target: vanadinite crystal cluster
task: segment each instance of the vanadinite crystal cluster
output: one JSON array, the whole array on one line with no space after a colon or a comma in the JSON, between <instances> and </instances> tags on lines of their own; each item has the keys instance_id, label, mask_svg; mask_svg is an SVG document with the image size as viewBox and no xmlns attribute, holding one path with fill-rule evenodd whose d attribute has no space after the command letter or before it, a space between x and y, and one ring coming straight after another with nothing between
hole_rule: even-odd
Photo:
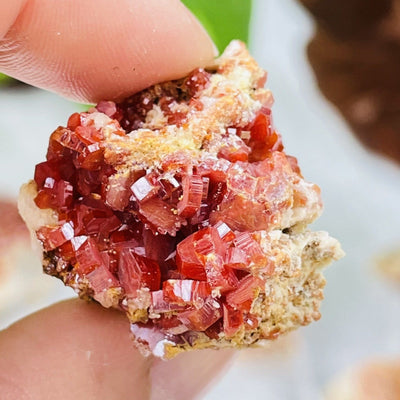
<instances>
[{"instance_id":1,"label":"vanadinite crystal cluster","mask_svg":"<svg viewBox=\"0 0 400 400\"><path fill-rule=\"evenodd\" d=\"M103 101L87 112L73 114L65 127L60 127L51 135L46 161L37 165L33 181L23 187L20 205L21 212L41 243L44 251L44 272L60 278L85 298L93 298L104 306L125 311L131 323L131 330L140 348L163 357L170 357L182 350L193 348L250 345L262 339L271 339L320 317L318 310L325 281L320 272L321 267L341 256L340 244L323 232L309 232L305 227L321 213L320 188L303 180L295 158L286 154L280 136L273 127L271 116L272 95L264 86L266 75L249 55L243 44L234 41L211 69L196 69L185 78L153 86L119 103Z\"/></svg>"}]
</instances>

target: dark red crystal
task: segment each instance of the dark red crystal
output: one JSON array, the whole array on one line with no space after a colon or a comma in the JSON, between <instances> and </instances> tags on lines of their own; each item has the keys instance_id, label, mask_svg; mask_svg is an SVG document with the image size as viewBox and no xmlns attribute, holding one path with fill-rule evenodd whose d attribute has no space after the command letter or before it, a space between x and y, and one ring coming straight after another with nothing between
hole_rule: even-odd
<instances>
[{"instance_id":1,"label":"dark red crystal","mask_svg":"<svg viewBox=\"0 0 400 400\"><path fill-rule=\"evenodd\" d=\"M131 295L135 296L137 294L137 290L146 287L153 291L160 290L160 285L161 273L158 264L154 261L136 254L131 248L125 248L120 252L118 276L122 287L127 295Z\"/></svg>"},{"instance_id":2,"label":"dark red crystal","mask_svg":"<svg viewBox=\"0 0 400 400\"><path fill-rule=\"evenodd\" d=\"M109 270L108 268L103 265L101 265L95 269L91 272L86 275L88 281L91 287L95 293L100 293L105 290L115 287L119 287L120 284L118 280Z\"/></svg>"},{"instance_id":3,"label":"dark red crystal","mask_svg":"<svg viewBox=\"0 0 400 400\"><path fill-rule=\"evenodd\" d=\"M248 312L250 309L253 301L257 296L259 292L263 289L264 282L259 278L252 275L248 275L240 281L237 288L226 295L226 300L227 304L235 309Z\"/></svg>"},{"instance_id":4,"label":"dark red crystal","mask_svg":"<svg viewBox=\"0 0 400 400\"><path fill-rule=\"evenodd\" d=\"M50 177L47 177L45 181L42 189L38 191L38 194L35 199L35 202L38 207L44 209L49 208L54 209L58 211L63 211L68 209L72 205L73 201L73 186L69 182L62 180L57 181Z\"/></svg>"},{"instance_id":5,"label":"dark red crystal","mask_svg":"<svg viewBox=\"0 0 400 400\"><path fill-rule=\"evenodd\" d=\"M251 149L243 143L242 143L238 146L230 145L222 147L218 153L218 157L223 158L231 162L242 161L246 161L248 160Z\"/></svg>"},{"instance_id":6,"label":"dark red crystal","mask_svg":"<svg viewBox=\"0 0 400 400\"><path fill-rule=\"evenodd\" d=\"M193 216L200 207L204 195L203 186L203 179L198 175L185 175L182 181L183 196L182 200L178 202L177 206L178 214L183 217L186 218Z\"/></svg>"},{"instance_id":7,"label":"dark red crystal","mask_svg":"<svg viewBox=\"0 0 400 400\"><path fill-rule=\"evenodd\" d=\"M186 277L190 279L201 280L205 280L207 279L203 262L199 258L198 253L196 253L194 239L195 241L193 234L182 241L177 245L177 251L176 260L178 269L181 274Z\"/></svg>"},{"instance_id":8,"label":"dark red crystal","mask_svg":"<svg viewBox=\"0 0 400 400\"><path fill-rule=\"evenodd\" d=\"M155 197L140 204L139 213L145 225L152 229L154 232L158 232L161 234L168 234L174 236L181 226L184 220L175 213L173 207L158 197Z\"/></svg>"},{"instance_id":9,"label":"dark red crystal","mask_svg":"<svg viewBox=\"0 0 400 400\"><path fill-rule=\"evenodd\" d=\"M183 306L188 305L196 305L200 308L205 301L211 294L211 286L206 282L191 280L183 279L181 280L166 280L163 284L163 299L169 303L175 304Z\"/></svg>"},{"instance_id":10,"label":"dark red crystal","mask_svg":"<svg viewBox=\"0 0 400 400\"><path fill-rule=\"evenodd\" d=\"M201 309L194 308L190 310L180 312L177 317L188 329L196 331L204 331L222 317L221 306L216 300L211 297L209 297L204 304Z\"/></svg>"},{"instance_id":11,"label":"dark red crystal","mask_svg":"<svg viewBox=\"0 0 400 400\"><path fill-rule=\"evenodd\" d=\"M272 151L282 151L283 147L280 135L272 127L270 110L262 110L265 112L260 112L253 123L250 130L250 139L248 144L251 149L249 157L249 162L259 161L264 160Z\"/></svg>"},{"instance_id":12,"label":"dark red crystal","mask_svg":"<svg viewBox=\"0 0 400 400\"><path fill-rule=\"evenodd\" d=\"M60 174L58 170L58 166L56 162L46 161L47 162L43 162L36 165L35 170L34 179L37 185L38 189L42 189L47 178L51 178L55 181L57 181L61 179L61 178Z\"/></svg>"},{"instance_id":13,"label":"dark red crystal","mask_svg":"<svg viewBox=\"0 0 400 400\"><path fill-rule=\"evenodd\" d=\"M229 337L233 336L239 329L243 324L243 313L239 310L235 309L227 304L223 304L223 329L226 336Z\"/></svg>"},{"instance_id":14,"label":"dark red crystal","mask_svg":"<svg viewBox=\"0 0 400 400\"><path fill-rule=\"evenodd\" d=\"M79 241L76 242L75 255L77 262L75 269L78 274L87 274L91 272L95 269L99 267L103 264L103 260L101 256L100 252L94 239L90 237L83 237L85 238L81 244Z\"/></svg>"},{"instance_id":15,"label":"dark red crystal","mask_svg":"<svg viewBox=\"0 0 400 400\"><path fill-rule=\"evenodd\" d=\"M39 240L43 243L44 250L48 251L56 248L62 245L74 237L74 230L72 224L66 223L55 227L48 226L44 226L40 228L37 232L37 236Z\"/></svg>"},{"instance_id":16,"label":"dark red crystal","mask_svg":"<svg viewBox=\"0 0 400 400\"><path fill-rule=\"evenodd\" d=\"M225 265L229 266L230 268L242 270L247 270L248 268L248 257L246 251L242 249L235 247L231 247L227 249L227 252L225 258Z\"/></svg>"},{"instance_id":17,"label":"dark red crystal","mask_svg":"<svg viewBox=\"0 0 400 400\"><path fill-rule=\"evenodd\" d=\"M211 74L207 72L202 68L200 68L195 70L185 79L184 84L187 90L190 97L195 97L198 92L203 89L208 85L211 75Z\"/></svg>"},{"instance_id":18,"label":"dark red crystal","mask_svg":"<svg viewBox=\"0 0 400 400\"><path fill-rule=\"evenodd\" d=\"M207 282L214 288L218 288L221 293L224 293L231 290L236 288L238 285L238 280L234 272L229 266L225 265L222 257L218 255L213 256L215 257L209 257L205 264L205 269L207 278Z\"/></svg>"}]
</instances>

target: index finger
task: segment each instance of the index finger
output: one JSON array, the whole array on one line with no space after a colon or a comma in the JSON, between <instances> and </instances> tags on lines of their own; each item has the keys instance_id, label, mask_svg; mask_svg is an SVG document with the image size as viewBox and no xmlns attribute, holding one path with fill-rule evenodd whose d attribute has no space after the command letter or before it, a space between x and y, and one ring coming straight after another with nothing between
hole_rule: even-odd
<instances>
[{"instance_id":1,"label":"index finger","mask_svg":"<svg viewBox=\"0 0 400 400\"><path fill-rule=\"evenodd\" d=\"M197 67L207 65L215 55L215 47L205 30L190 12L177 0L120 0L114 3L107 0L58 0L56 6L53 0L29 0L26 2L18 1L11 6L1 5L0 10L5 9L0 21L0 34L7 32L0 42L0 70L13 77L39 87L57 92L66 97L83 102L96 102L103 99L118 100L155 83L181 77ZM21 9L15 11L17 3Z\"/></svg>"}]
</instances>

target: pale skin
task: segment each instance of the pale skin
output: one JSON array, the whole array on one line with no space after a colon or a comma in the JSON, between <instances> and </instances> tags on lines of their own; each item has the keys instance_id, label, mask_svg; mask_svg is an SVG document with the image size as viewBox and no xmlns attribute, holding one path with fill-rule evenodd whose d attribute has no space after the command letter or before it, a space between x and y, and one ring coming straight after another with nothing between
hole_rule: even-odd
<instances>
[{"instance_id":1,"label":"pale skin","mask_svg":"<svg viewBox=\"0 0 400 400\"><path fill-rule=\"evenodd\" d=\"M215 47L205 31L189 11L178 0L120 0L113 2L106 0L21 0L6 1L0 0L0 71L36 86L77 101L93 103L102 99L120 99L154 83L180 77L197 67L208 64L216 54ZM151 357L145 358L132 346L128 322L122 313L104 309L96 304L77 300L70 300L52 306L29 316L0 332L0 391L2 400L34 400L38 399L83 400L146 400L193 399L200 395L223 372L232 356L232 351L197 351L184 354L171 361L165 362Z\"/></svg>"}]
</instances>

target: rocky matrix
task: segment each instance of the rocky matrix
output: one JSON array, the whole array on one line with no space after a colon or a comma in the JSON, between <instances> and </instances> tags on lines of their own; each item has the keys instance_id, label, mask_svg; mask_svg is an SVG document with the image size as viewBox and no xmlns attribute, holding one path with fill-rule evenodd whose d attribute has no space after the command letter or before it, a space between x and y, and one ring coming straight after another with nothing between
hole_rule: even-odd
<instances>
[{"instance_id":1,"label":"rocky matrix","mask_svg":"<svg viewBox=\"0 0 400 400\"><path fill-rule=\"evenodd\" d=\"M33 181L23 187L20 204L21 214L42 244L44 272L60 278L85 298L93 298L104 306L117 308L127 313L136 343L145 353L151 351L158 356L170 357L182 350L194 348L250 345L262 339L274 339L282 333L320 318L318 310L325 281L320 272L321 267L342 255L339 244L324 232L310 232L304 228L321 213L320 188L303 180L296 158L285 154L280 136L273 127L271 116L272 95L264 86L266 75L249 55L243 44L233 42L211 68L194 70L187 78L154 86L119 103L103 101L88 112L72 114L66 127L60 127L51 135L46 161L37 165Z\"/></svg>"}]
</instances>

